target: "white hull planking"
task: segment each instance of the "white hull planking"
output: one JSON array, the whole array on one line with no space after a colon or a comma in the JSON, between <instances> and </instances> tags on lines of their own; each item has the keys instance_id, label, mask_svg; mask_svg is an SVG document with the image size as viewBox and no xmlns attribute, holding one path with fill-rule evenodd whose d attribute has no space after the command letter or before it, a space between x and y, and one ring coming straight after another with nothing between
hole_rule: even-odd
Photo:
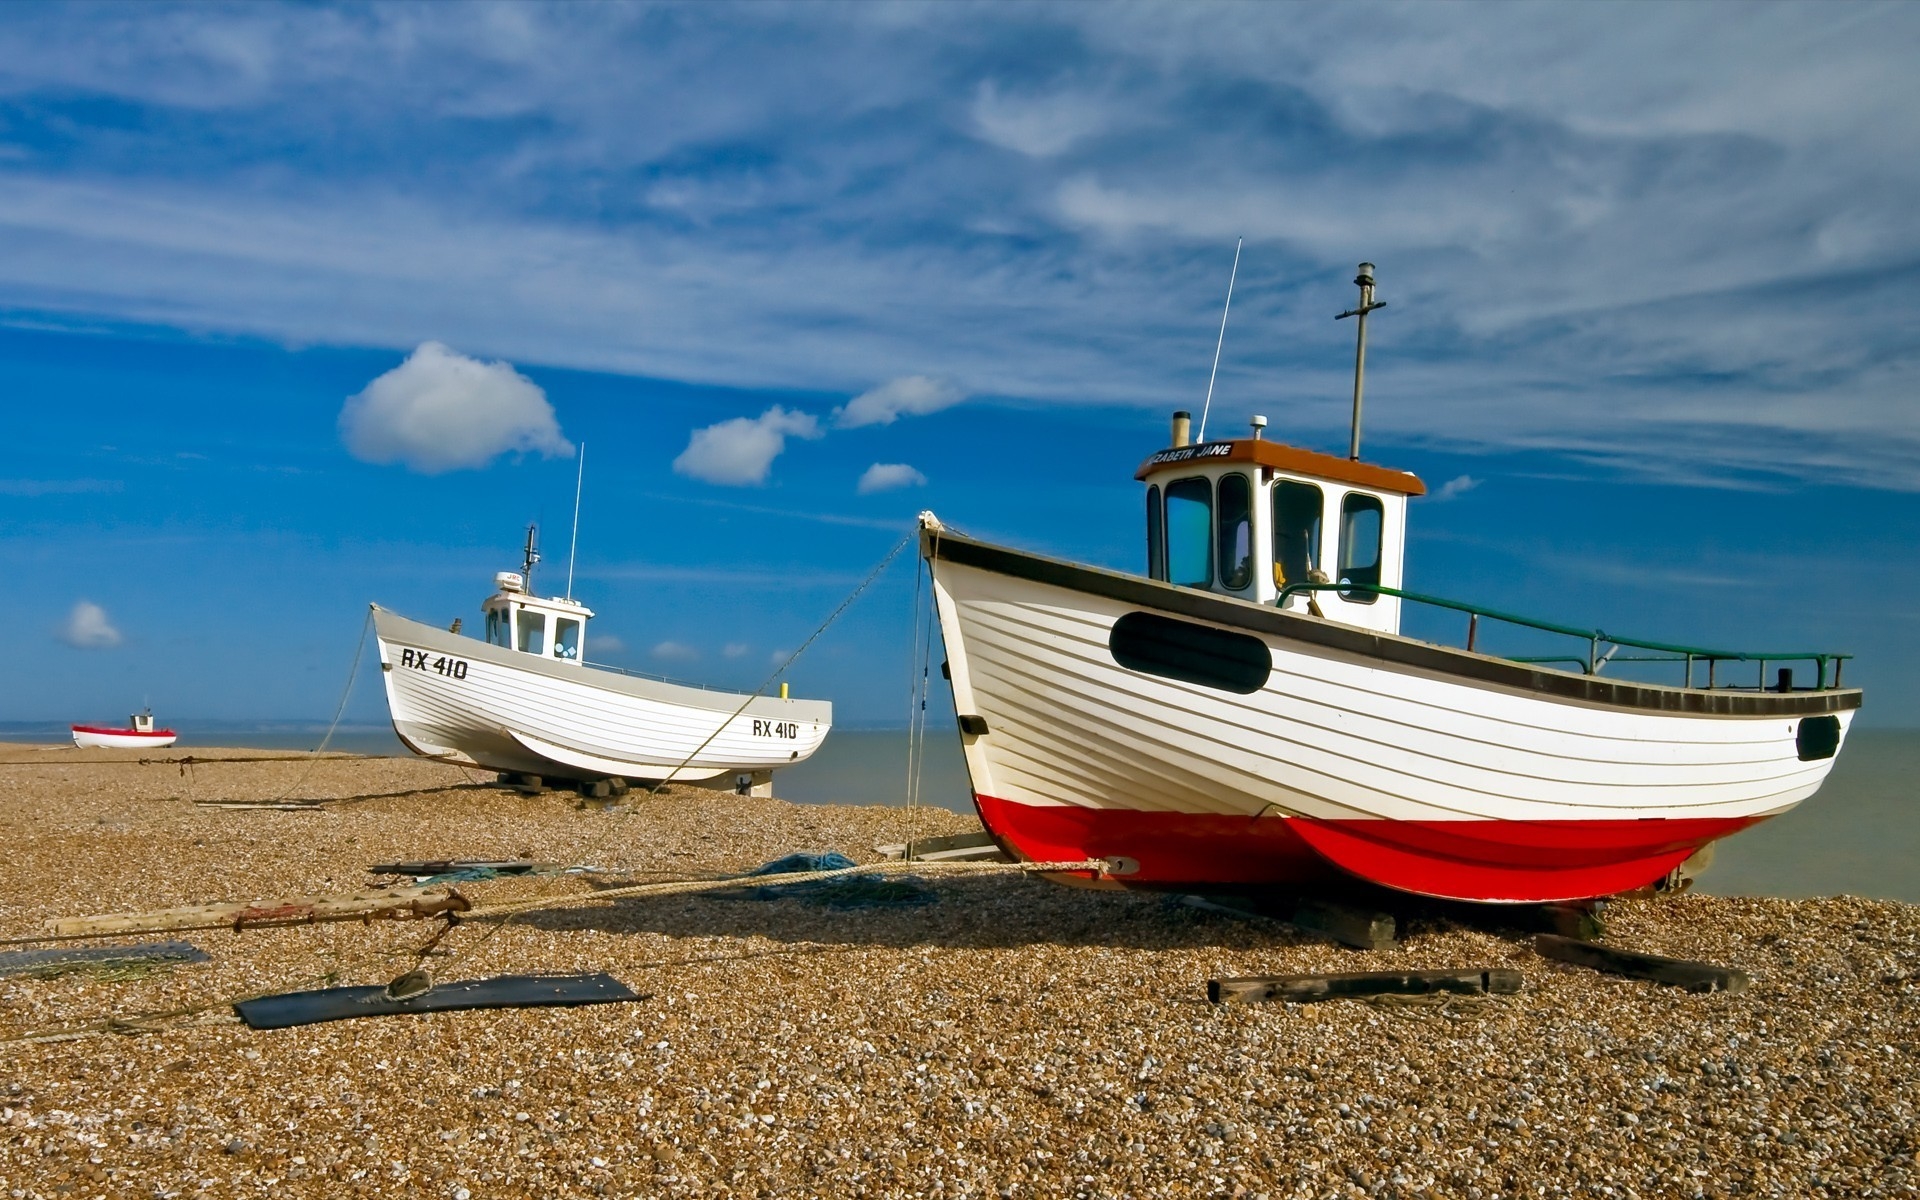
<instances>
[{"instance_id":1,"label":"white hull planking","mask_svg":"<svg viewBox=\"0 0 1920 1200\"><path fill-rule=\"evenodd\" d=\"M635 779L692 781L786 767L809 758L832 726L830 702L760 697L701 689L538 658L407 619L375 606L376 639L393 723L398 736L418 753L496 770L558 777L620 775ZM422 654L464 664L464 678L411 665Z\"/></svg>"},{"instance_id":2,"label":"white hull planking","mask_svg":"<svg viewBox=\"0 0 1920 1200\"><path fill-rule=\"evenodd\" d=\"M1578 821L1659 818L1756 818L1786 810L1817 790L1835 759L1798 760L1794 718L1735 718L1614 709L1375 663L1334 650L1266 635L1275 669L1265 688L1246 696L1124 669L1107 648L1113 622L1139 605L942 561L935 585L958 712L984 717L989 733L963 739L974 791L1014 803L1127 811L1403 821ZM1852 712L1838 712L1843 734Z\"/></svg>"}]
</instances>

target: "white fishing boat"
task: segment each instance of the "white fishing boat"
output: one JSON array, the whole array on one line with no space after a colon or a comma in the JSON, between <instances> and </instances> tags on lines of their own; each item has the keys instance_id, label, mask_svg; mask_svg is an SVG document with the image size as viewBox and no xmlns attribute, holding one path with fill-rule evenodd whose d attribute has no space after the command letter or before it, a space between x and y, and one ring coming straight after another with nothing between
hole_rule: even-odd
<instances>
[{"instance_id":1,"label":"white fishing boat","mask_svg":"<svg viewBox=\"0 0 1920 1200\"><path fill-rule=\"evenodd\" d=\"M570 597L538 597L528 583L537 558L530 529L524 571L498 573L495 592L483 602L485 640L409 619L374 604L375 635L394 729L404 744L421 756L547 781L717 781L762 795L771 794L772 771L804 761L821 745L831 726L832 706L826 701L789 698L784 683L778 696L751 696L660 680L589 663L587 626L594 613Z\"/></svg>"},{"instance_id":2,"label":"white fishing boat","mask_svg":"<svg viewBox=\"0 0 1920 1200\"><path fill-rule=\"evenodd\" d=\"M77 724L69 726L74 745L83 748L163 748L172 746L178 740L175 731L168 729L156 729L150 709L129 716L129 727L123 728Z\"/></svg>"},{"instance_id":3,"label":"white fishing boat","mask_svg":"<svg viewBox=\"0 0 1920 1200\"><path fill-rule=\"evenodd\" d=\"M1840 683L1844 654L1737 652L1634 639L1523 618L1402 588L1407 502L1426 490L1415 476L1358 460L1359 371L1352 454L1347 459L1268 441L1258 416L1247 437L1190 443L1187 413L1175 414L1171 446L1149 456L1135 475L1144 484L1146 573L1135 576L958 536L928 512L920 519L967 763L981 820L1009 852L1027 860L1109 859L1111 883L1144 887L1313 886L1355 878L1415 893L1473 901L1556 901L1599 897L1662 882L1715 840L1791 809L1821 787L1863 697ZM1494 625L1575 639L1563 658L1514 657L1484 651ZM1400 633L1405 605L1431 605L1460 614L1465 645L1447 646ZM1665 685L1614 677L1628 661L1676 677ZM1371 268L1362 268L1362 314L1372 302Z\"/></svg>"}]
</instances>

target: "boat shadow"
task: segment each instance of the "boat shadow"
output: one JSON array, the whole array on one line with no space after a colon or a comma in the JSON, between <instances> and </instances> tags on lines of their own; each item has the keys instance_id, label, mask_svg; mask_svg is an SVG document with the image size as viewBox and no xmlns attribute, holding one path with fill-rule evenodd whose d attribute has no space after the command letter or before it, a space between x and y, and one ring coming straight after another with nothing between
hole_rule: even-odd
<instances>
[{"instance_id":1,"label":"boat shadow","mask_svg":"<svg viewBox=\"0 0 1920 1200\"><path fill-rule=\"evenodd\" d=\"M869 898L838 897L826 890L760 897L746 890L665 897L622 897L604 905L542 910L514 917L512 922L555 933L591 931L615 934L655 934L681 939L763 939L795 948L724 953L716 961L805 949L858 948L1018 949L1037 945L1134 950L1263 950L1299 946L1341 946L1325 933L1180 893L1099 890L1064 886L1028 877L1002 875L971 878L889 879L904 886L890 895L882 888ZM1408 896L1387 912L1397 927L1401 945L1415 946L1436 934L1472 929L1517 941L1530 936L1528 924L1514 913L1478 918L1438 911ZM1264 896L1276 906L1300 902L1301 894Z\"/></svg>"}]
</instances>

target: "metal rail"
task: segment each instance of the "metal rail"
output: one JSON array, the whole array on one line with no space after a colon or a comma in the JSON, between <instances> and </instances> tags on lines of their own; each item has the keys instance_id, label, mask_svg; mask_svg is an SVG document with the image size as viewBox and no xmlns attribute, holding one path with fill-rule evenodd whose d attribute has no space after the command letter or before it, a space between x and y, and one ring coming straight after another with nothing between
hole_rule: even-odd
<instances>
[{"instance_id":1,"label":"metal rail","mask_svg":"<svg viewBox=\"0 0 1920 1200\"><path fill-rule=\"evenodd\" d=\"M1821 652L1738 652L1610 635L1603 630L1572 627L1446 598L1371 584L1298 582L1285 585L1276 601L1283 608L1294 595L1326 591L1359 592L1390 597L1469 614L1466 649L1476 653L1480 619L1484 618L1587 641L1585 658L1574 655L1544 656L1499 656L1515 662L1540 664L1569 663L1594 676L1610 662L1672 662L1685 664L1685 687L1694 689L1695 663L1705 663L1707 673L1706 689L1719 688L1718 671L1720 663L1751 662L1759 666L1755 690L1793 691L1791 669L1781 668L1773 689L1766 687L1767 664L1810 662L1816 665L1815 687L1796 690L1822 690L1841 687L1842 665L1853 655ZM1620 648L1656 651L1651 655L1616 655ZM1832 683L1827 682L1829 663L1832 667Z\"/></svg>"}]
</instances>

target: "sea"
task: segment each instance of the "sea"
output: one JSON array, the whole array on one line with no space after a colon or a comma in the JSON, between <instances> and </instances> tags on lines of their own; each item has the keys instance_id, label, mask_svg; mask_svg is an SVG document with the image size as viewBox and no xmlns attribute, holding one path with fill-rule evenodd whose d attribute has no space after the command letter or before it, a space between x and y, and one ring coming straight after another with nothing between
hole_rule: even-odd
<instances>
[{"instance_id":1,"label":"sea","mask_svg":"<svg viewBox=\"0 0 1920 1200\"><path fill-rule=\"evenodd\" d=\"M1794 810L1716 844L1714 861L1696 886L1707 894L1801 898L1844 894L1920 903L1920 730L1854 729L1822 790ZM959 741L944 730L928 734L914 770L909 734L902 729L836 729L810 760L775 774L775 794L798 803L901 805L917 792L919 803L966 813L973 807ZM190 731L172 752L190 754L196 745L312 751L326 734L325 726L294 721L276 723L182 722L174 726ZM335 731L327 749L351 753L403 756L407 753L387 725L346 725ZM66 728L55 723L0 723L0 742L58 742L66 740Z\"/></svg>"}]
</instances>

